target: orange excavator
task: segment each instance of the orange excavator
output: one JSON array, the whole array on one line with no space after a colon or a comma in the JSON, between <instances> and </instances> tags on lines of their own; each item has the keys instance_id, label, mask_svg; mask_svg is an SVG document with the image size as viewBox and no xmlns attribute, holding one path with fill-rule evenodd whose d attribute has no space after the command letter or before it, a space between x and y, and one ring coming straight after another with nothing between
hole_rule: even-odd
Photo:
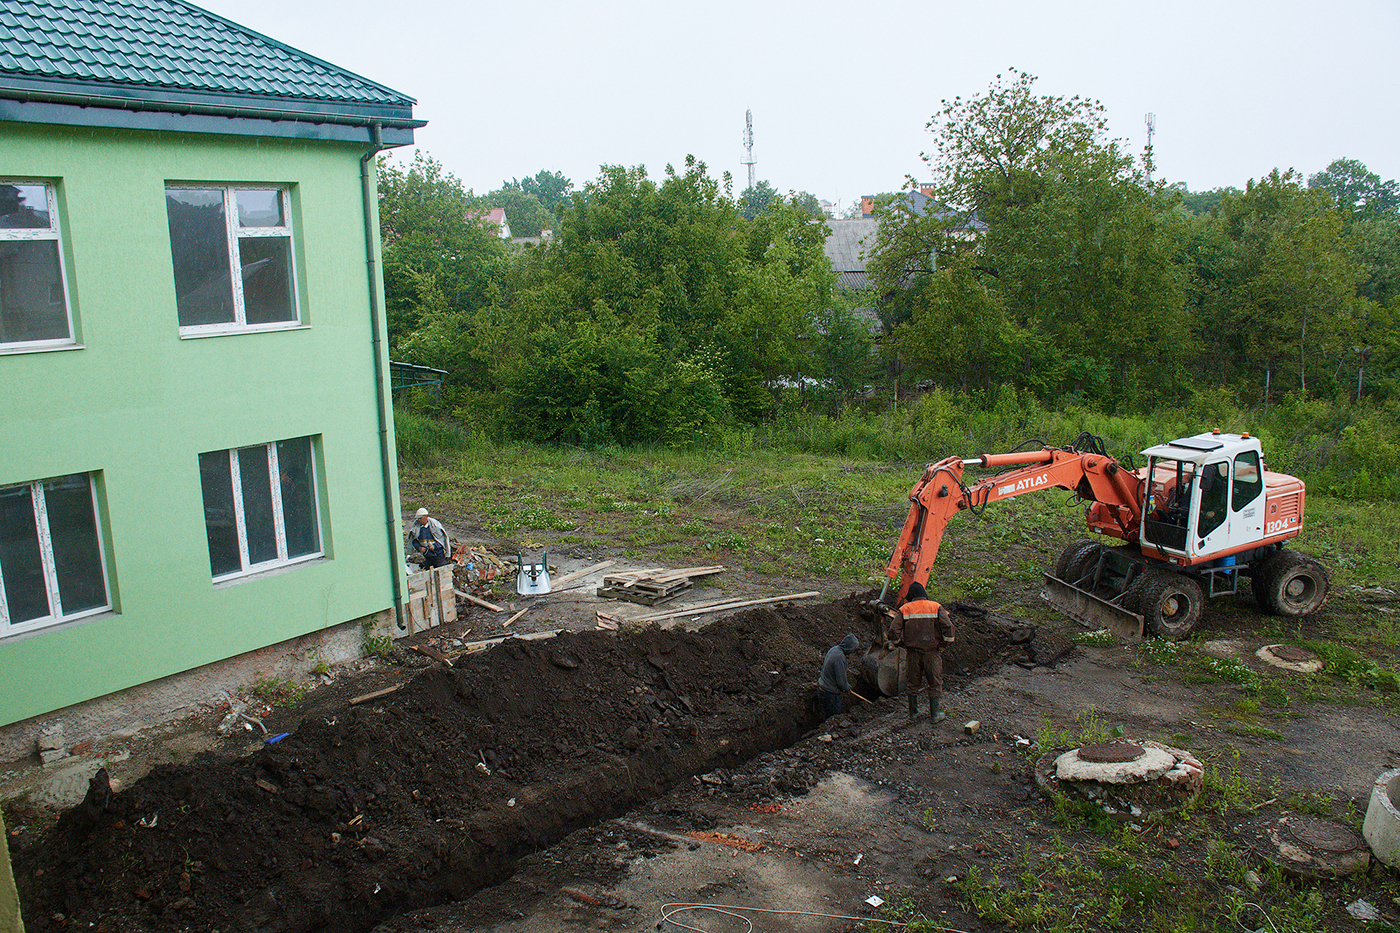
<instances>
[{"instance_id":1,"label":"orange excavator","mask_svg":"<svg viewBox=\"0 0 1400 933\"><path fill-rule=\"evenodd\" d=\"M948 522L962 510L977 514L994 502L1034 492L1067 490L1084 502L1088 529L1102 538L1077 541L1064 550L1051 573L1045 573L1042 598L1082 624L1124 635L1152 634L1171 640L1183 638L1198 624L1205 598L1237 593L1246 577L1259 607L1274 614L1302 618L1325 604L1330 586L1327 570L1315 559L1285 546L1302 528L1306 487L1298 478L1268 470L1257 437L1214 431L1173 440L1142 451L1147 465L1135 469L1106 454L1102 440L1085 432L1070 446L942 460L929 465L911 491L909 513L885 573L881 602L894 592L900 603L912 582L926 584ZM970 467L1004 471L967 484L963 472Z\"/></svg>"}]
</instances>

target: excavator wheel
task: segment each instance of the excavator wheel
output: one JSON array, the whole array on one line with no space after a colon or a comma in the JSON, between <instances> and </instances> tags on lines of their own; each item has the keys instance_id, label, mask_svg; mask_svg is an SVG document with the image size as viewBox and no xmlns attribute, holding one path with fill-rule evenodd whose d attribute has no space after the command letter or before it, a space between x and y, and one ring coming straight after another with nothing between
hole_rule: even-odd
<instances>
[{"instance_id":1,"label":"excavator wheel","mask_svg":"<svg viewBox=\"0 0 1400 933\"><path fill-rule=\"evenodd\" d=\"M1269 557L1252 579L1254 594L1260 606L1270 613L1288 617L1303 617L1318 611L1327 601L1330 590L1329 576L1322 564L1310 556L1295 551L1284 549Z\"/></svg>"},{"instance_id":2,"label":"excavator wheel","mask_svg":"<svg viewBox=\"0 0 1400 933\"><path fill-rule=\"evenodd\" d=\"M1145 572L1130 588L1126 601L1130 610L1142 615L1148 631L1164 639L1174 641L1186 637L1194 628L1201 616L1204 599L1200 585L1191 578L1169 570L1153 569Z\"/></svg>"},{"instance_id":3,"label":"excavator wheel","mask_svg":"<svg viewBox=\"0 0 1400 933\"><path fill-rule=\"evenodd\" d=\"M1054 576L1063 581L1072 585L1078 585L1081 579L1089 573L1097 562L1101 545L1097 540L1085 539L1071 544L1063 551L1055 566Z\"/></svg>"}]
</instances>

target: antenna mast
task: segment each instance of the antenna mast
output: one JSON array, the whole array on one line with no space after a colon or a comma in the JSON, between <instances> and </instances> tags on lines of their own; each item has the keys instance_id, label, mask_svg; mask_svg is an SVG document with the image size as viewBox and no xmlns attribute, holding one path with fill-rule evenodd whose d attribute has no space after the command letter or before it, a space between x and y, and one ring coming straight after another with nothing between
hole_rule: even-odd
<instances>
[{"instance_id":1,"label":"antenna mast","mask_svg":"<svg viewBox=\"0 0 1400 933\"><path fill-rule=\"evenodd\" d=\"M1148 112L1145 117L1145 123L1147 131L1147 154L1146 165L1147 179L1150 184L1151 181L1151 174L1153 165L1152 158L1152 138L1155 132L1155 113Z\"/></svg>"},{"instance_id":2,"label":"antenna mast","mask_svg":"<svg viewBox=\"0 0 1400 933\"><path fill-rule=\"evenodd\" d=\"M756 161L753 155L753 123L751 110L746 110L746 127L743 138L746 154L742 162L748 166L748 188L752 189L755 184L755 171L754 166Z\"/></svg>"}]
</instances>

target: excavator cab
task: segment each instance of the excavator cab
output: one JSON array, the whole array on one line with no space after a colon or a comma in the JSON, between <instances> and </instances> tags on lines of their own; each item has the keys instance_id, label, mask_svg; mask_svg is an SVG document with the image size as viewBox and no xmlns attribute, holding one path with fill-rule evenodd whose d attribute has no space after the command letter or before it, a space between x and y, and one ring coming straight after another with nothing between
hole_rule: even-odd
<instances>
[{"instance_id":1,"label":"excavator cab","mask_svg":"<svg viewBox=\"0 0 1400 933\"><path fill-rule=\"evenodd\" d=\"M1148 461L1144 486L1144 502L1141 540L1144 551L1164 556L1170 554L1193 562L1259 542L1263 536L1262 519L1263 468L1258 440L1246 436L1200 435L1145 450Z\"/></svg>"}]
</instances>

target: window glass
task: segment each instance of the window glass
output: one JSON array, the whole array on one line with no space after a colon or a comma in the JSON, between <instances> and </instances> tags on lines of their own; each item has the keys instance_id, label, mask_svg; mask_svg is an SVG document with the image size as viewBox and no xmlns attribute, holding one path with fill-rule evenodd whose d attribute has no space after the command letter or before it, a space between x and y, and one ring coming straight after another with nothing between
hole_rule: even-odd
<instances>
[{"instance_id":1,"label":"window glass","mask_svg":"<svg viewBox=\"0 0 1400 933\"><path fill-rule=\"evenodd\" d=\"M267 444L201 454L200 459L213 577L218 578L322 554L311 438L304 437Z\"/></svg>"},{"instance_id":2,"label":"window glass","mask_svg":"<svg viewBox=\"0 0 1400 933\"><path fill-rule=\"evenodd\" d=\"M242 570L241 550L239 545L237 515L233 494L231 464L228 450L199 455L206 526L212 575L216 577Z\"/></svg>"},{"instance_id":3,"label":"window glass","mask_svg":"<svg viewBox=\"0 0 1400 933\"><path fill-rule=\"evenodd\" d=\"M225 186L201 188L167 187L167 203L180 328L201 328L193 334L229 332L249 328L296 324L298 320L288 193L284 188L248 188Z\"/></svg>"},{"instance_id":4,"label":"window glass","mask_svg":"<svg viewBox=\"0 0 1400 933\"><path fill-rule=\"evenodd\" d=\"M246 228L271 227L285 227L281 193L280 189L239 189L236 193L236 198L240 226Z\"/></svg>"},{"instance_id":5,"label":"window glass","mask_svg":"<svg viewBox=\"0 0 1400 933\"><path fill-rule=\"evenodd\" d=\"M1197 536L1203 538L1222 524L1225 520L1229 489L1229 464L1226 460L1214 463L1206 464L1202 469L1200 478L1201 492L1198 521Z\"/></svg>"},{"instance_id":6,"label":"window glass","mask_svg":"<svg viewBox=\"0 0 1400 933\"><path fill-rule=\"evenodd\" d=\"M292 301L291 246L289 238L277 237L241 238L239 245L244 300L247 323L258 324L296 320L296 311Z\"/></svg>"},{"instance_id":7,"label":"window glass","mask_svg":"<svg viewBox=\"0 0 1400 933\"><path fill-rule=\"evenodd\" d=\"M0 185L0 229L46 229L51 227L46 184L9 183Z\"/></svg>"},{"instance_id":8,"label":"window glass","mask_svg":"<svg viewBox=\"0 0 1400 933\"><path fill-rule=\"evenodd\" d=\"M62 339L69 337L69 322L57 240L0 240L0 343L12 343Z\"/></svg>"},{"instance_id":9,"label":"window glass","mask_svg":"<svg viewBox=\"0 0 1400 933\"><path fill-rule=\"evenodd\" d=\"M6 613L11 625L52 615L45 578L31 485L0 488L0 574L3 578Z\"/></svg>"},{"instance_id":10,"label":"window glass","mask_svg":"<svg viewBox=\"0 0 1400 933\"><path fill-rule=\"evenodd\" d=\"M180 326L188 326L236 322L229 262L228 237L222 189L167 189L167 210Z\"/></svg>"},{"instance_id":11,"label":"window glass","mask_svg":"<svg viewBox=\"0 0 1400 933\"><path fill-rule=\"evenodd\" d=\"M1251 451L1239 455L1235 461L1235 474L1232 497L1232 509L1237 512L1249 505L1259 496L1263 489L1262 472L1257 452Z\"/></svg>"},{"instance_id":12,"label":"window glass","mask_svg":"<svg viewBox=\"0 0 1400 933\"><path fill-rule=\"evenodd\" d=\"M87 473L0 488L0 605L0 635L31 629L110 607L92 478Z\"/></svg>"},{"instance_id":13,"label":"window glass","mask_svg":"<svg viewBox=\"0 0 1400 933\"><path fill-rule=\"evenodd\" d=\"M44 497L49 535L51 540L62 611L65 615L107 605L106 583L90 481L85 475L73 475L44 483Z\"/></svg>"},{"instance_id":14,"label":"window glass","mask_svg":"<svg viewBox=\"0 0 1400 933\"><path fill-rule=\"evenodd\" d=\"M320 552L319 534L310 443L308 438L301 438L277 443L277 457L279 468L283 516L285 524L288 557L297 557Z\"/></svg>"},{"instance_id":15,"label":"window glass","mask_svg":"<svg viewBox=\"0 0 1400 933\"><path fill-rule=\"evenodd\" d=\"M57 217L53 209L53 188L45 183L0 181L0 345L71 342L72 334Z\"/></svg>"},{"instance_id":16,"label":"window glass","mask_svg":"<svg viewBox=\"0 0 1400 933\"><path fill-rule=\"evenodd\" d=\"M249 563L258 565L278 558L277 534L268 464L268 447L260 446L240 449L238 454L243 510L246 532Z\"/></svg>"}]
</instances>

